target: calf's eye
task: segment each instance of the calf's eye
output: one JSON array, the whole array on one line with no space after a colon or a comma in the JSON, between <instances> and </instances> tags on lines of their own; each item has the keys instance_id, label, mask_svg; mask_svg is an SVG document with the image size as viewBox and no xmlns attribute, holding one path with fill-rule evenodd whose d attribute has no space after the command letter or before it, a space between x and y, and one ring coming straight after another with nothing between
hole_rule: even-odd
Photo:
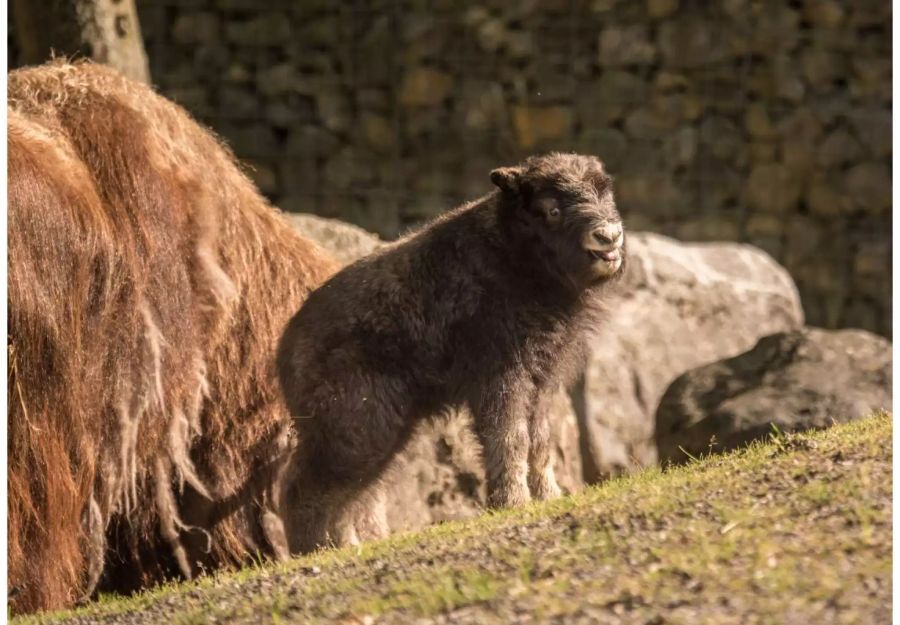
<instances>
[{"instance_id":1,"label":"calf's eye","mask_svg":"<svg viewBox=\"0 0 900 625\"><path fill-rule=\"evenodd\" d=\"M554 217L554 218L559 216L560 215L560 211L558 207L553 207L549 209L549 216Z\"/></svg>"}]
</instances>

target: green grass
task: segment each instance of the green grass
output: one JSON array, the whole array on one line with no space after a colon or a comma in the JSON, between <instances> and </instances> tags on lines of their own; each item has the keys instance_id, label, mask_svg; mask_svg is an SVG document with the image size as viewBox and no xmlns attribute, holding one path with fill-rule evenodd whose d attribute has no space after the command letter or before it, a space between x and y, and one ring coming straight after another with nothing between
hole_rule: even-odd
<instances>
[{"instance_id":1,"label":"green grass","mask_svg":"<svg viewBox=\"0 0 900 625\"><path fill-rule=\"evenodd\" d=\"M732 454L711 456L665 470L656 468L611 481L569 497L446 524L349 549L325 551L283 563L256 566L232 573L219 573L188 584L171 584L127 598L107 596L77 610L19 618L13 622L24 624L104 621L168 622L187 625L215 620L230 623L280 623L343 619L353 622L411 622L446 615L452 622L507 623L527 613L538 619L673 623L886 622L890 618L891 542L891 416L883 415L801 436L774 432L770 440Z\"/></svg>"}]
</instances>

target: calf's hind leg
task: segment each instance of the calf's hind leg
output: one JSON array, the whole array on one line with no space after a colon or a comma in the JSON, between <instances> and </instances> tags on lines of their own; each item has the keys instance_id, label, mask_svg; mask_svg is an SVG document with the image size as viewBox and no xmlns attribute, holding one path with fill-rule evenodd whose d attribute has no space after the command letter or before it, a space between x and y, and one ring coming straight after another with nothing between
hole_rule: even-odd
<instances>
[{"instance_id":1,"label":"calf's hind leg","mask_svg":"<svg viewBox=\"0 0 900 625\"><path fill-rule=\"evenodd\" d=\"M401 389L394 389L388 381L373 379L368 376L327 394L340 401L328 402L325 408L309 411L311 418L295 420L300 440L298 454L300 475L295 499L306 512L297 522L298 550L307 551L325 545L340 546L386 535L387 530L384 495L381 478L390 462L400 449L408 431L405 397Z\"/></svg>"}]
</instances>

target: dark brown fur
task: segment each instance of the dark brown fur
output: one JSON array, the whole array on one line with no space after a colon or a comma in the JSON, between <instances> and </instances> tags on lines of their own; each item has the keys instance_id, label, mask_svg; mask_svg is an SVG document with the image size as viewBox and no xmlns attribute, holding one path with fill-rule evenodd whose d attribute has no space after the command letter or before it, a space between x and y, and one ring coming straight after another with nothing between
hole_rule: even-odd
<instances>
[{"instance_id":1,"label":"dark brown fur","mask_svg":"<svg viewBox=\"0 0 900 625\"><path fill-rule=\"evenodd\" d=\"M309 292L336 269L336 263L300 235L262 199L228 151L177 106L100 65L56 63L9 74L9 197L8 560L12 610L18 612L64 607L91 593L99 582L113 588L134 588L178 571L190 577L200 562L210 567L244 562L256 552L286 554L282 509L274 486L291 448L290 420L275 383L274 350L284 324Z\"/></svg>"},{"instance_id":2,"label":"dark brown fur","mask_svg":"<svg viewBox=\"0 0 900 625\"><path fill-rule=\"evenodd\" d=\"M610 179L596 157L553 154L528 160L519 167L494 170L490 177L501 190L453 211L415 233L342 270L312 294L289 324L279 347L278 364L281 383L300 435L297 472L304 484L286 497L300 509L297 549L308 549L325 542L344 543L358 540L357 515L372 524L368 498L378 499L378 481L421 420L454 408L470 407L483 449L490 505L515 505L533 497L550 498L559 492L550 465L548 405L560 383L568 383L576 370L585 334L595 326L604 285L621 271L624 251L620 219L613 199ZM599 261L584 246L601 247L619 260Z\"/></svg>"}]
</instances>

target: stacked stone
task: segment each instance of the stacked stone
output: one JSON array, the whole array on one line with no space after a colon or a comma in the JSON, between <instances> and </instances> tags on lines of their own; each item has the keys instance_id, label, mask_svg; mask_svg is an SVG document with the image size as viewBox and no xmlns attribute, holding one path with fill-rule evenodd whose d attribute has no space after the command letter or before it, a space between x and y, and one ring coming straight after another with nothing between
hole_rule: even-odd
<instances>
[{"instance_id":1,"label":"stacked stone","mask_svg":"<svg viewBox=\"0 0 900 625\"><path fill-rule=\"evenodd\" d=\"M434 0L343 2L271 0L141 0L139 7L155 84L226 138L262 189L281 208L343 218L390 238L414 223L489 190L488 170L552 148L597 153L616 175L621 208L632 228L658 231L688 240L742 240L766 249L789 269L800 287L809 323L828 327L854 326L891 334L891 8L885 0L717 0L556 0L468 3Z\"/></svg>"}]
</instances>

